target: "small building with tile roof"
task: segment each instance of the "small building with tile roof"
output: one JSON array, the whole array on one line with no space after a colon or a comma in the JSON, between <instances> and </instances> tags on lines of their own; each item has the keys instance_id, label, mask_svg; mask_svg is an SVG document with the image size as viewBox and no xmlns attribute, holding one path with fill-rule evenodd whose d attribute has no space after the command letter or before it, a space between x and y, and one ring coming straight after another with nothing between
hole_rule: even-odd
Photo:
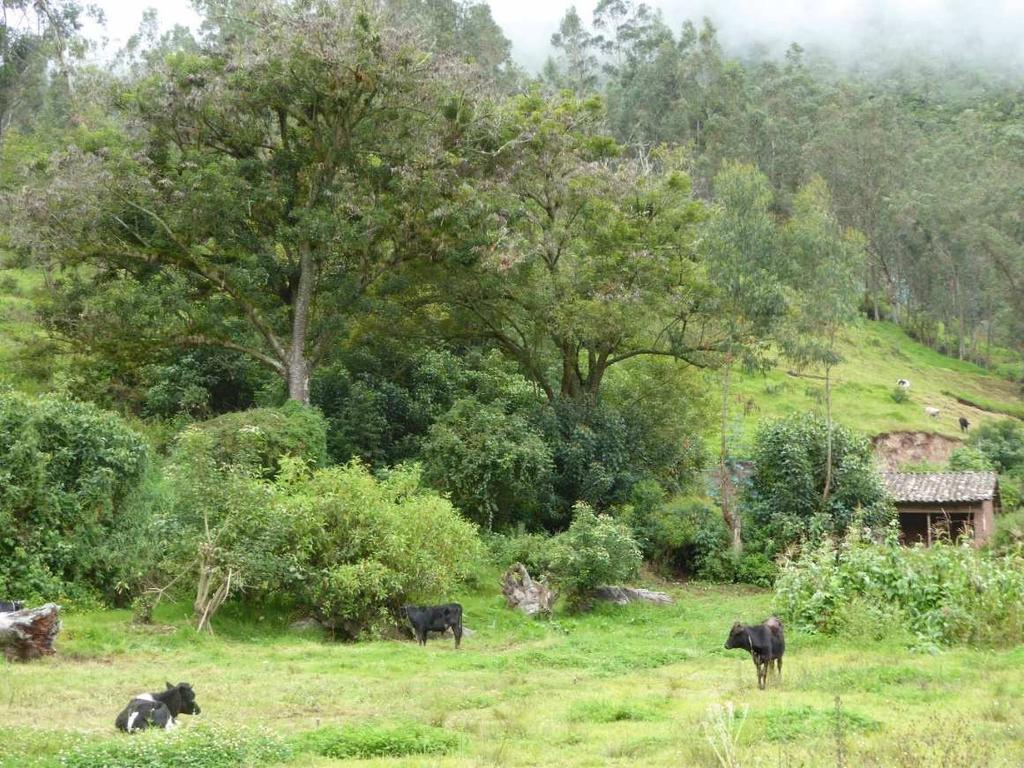
<instances>
[{"instance_id":1,"label":"small building with tile roof","mask_svg":"<svg viewBox=\"0 0 1024 768\"><path fill-rule=\"evenodd\" d=\"M884 485L897 508L902 542L909 544L920 542L930 545L937 537L946 536L955 539L968 532L978 544L988 541L994 531L995 515L999 507L999 492L996 472L980 471L912 473L882 472Z\"/></svg>"}]
</instances>

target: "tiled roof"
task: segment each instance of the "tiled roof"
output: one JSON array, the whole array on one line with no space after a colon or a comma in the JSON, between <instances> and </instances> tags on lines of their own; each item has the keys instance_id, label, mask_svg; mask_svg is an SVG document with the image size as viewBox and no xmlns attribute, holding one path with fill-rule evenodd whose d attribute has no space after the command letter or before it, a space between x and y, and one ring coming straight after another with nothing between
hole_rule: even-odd
<instances>
[{"instance_id":1,"label":"tiled roof","mask_svg":"<svg viewBox=\"0 0 1024 768\"><path fill-rule=\"evenodd\" d=\"M997 476L995 472L983 471L962 471L958 472L906 473L887 472L882 473L884 485L895 502L915 502L928 503L981 501L994 498L997 486Z\"/></svg>"}]
</instances>

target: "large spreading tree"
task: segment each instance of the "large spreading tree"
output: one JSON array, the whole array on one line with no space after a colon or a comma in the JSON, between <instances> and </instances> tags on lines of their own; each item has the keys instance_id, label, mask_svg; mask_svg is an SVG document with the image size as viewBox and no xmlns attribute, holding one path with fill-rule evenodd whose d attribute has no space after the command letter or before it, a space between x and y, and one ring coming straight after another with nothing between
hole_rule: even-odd
<instances>
[{"instance_id":1,"label":"large spreading tree","mask_svg":"<svg viewBox=\"0 0 1024 768\"><path fill-rule=\"evenodd\" d=\"M433 52L385 11L374 14L347 3L303 2L301 12L280 0L240 0L229 3L208 3L207 38L201 52L170 55L146 77L121 90L117 98L122 129L97 137L56 160L44 184L23 194L21 242L64 265L87 265L77 276L89 284L89 303L63 331L94 342L144 351L175 345L210 345L242 352L280 375L291 399L308 403L310 374L345 328L345 319L371 284L405 260L433 252L444 241L445 213L440 203L457 169L454 147L465 112L461 89L470 84L457 60Z\"/></svg>"},{"instance_id":2,"label":"large spreading tree","mask_svg":"<svg viewBox=\"0 0 1024 768\"><path fill-rule=\"evenodd\" d=\"M645 356L667 357L702 367L716 361L723 338L711 315L710 286L693 244L704 207L692 197L688 175L680 167L681 158L670 152L633 156L602 131L603 110L599 100L545 99L537 92L514 99L497 110L486 137L475 140L486 160L472 200L465 201L472 236L449 258L429 300L444 308L449 334L495 346L518 364L549 398L596 402L609 369L626 361Z\"/></svg>"}]
</instances>

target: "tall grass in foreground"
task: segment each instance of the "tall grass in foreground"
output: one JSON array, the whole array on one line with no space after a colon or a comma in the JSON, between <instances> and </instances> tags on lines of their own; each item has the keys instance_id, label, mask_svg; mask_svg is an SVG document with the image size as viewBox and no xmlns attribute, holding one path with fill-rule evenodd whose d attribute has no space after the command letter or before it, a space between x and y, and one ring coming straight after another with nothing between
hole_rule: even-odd
<instances>
[{"instance_id":1,"label":"tall grass in foreground","mask_svg":"<svg viewBox=\"0 0 1024 768\"><path fill-rule=\"evenodd\" d=\"M711 747L721 768L739 768L738 746L741 733L746 722L748 710L746 705L737 709L731 701L724 704L711 704L702 725L705 738Z\"/></svg>"},{"instance_id":2,"label":"tall grass in foreground","mask_svg":"<svg viewBox=\"0 0 1024 768\"><path fill-rule=\"evenodd\" d=\"M851 630L876 639L903 632L914 638L919 646L964 644L997 647L1011 646L1024 641L1024 556L1016 552L999 555L975 548L969 541L939 542L930 547L902 547L894 539L878 544L854 532L842 540L828 539L784 564L776 585L775 605L780 615L800 630L830 634Z\"/></svg>"}]
</instances>

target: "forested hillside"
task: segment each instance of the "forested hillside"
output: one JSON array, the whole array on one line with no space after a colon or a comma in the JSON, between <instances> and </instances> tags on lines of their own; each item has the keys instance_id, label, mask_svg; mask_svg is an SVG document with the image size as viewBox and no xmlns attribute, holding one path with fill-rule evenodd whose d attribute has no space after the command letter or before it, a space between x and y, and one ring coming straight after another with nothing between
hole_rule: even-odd
<instances>
[{"instance_id":1,"label":"forested hillside","mask_svg":"<svg viewBox=\"0 0 1024 768\"><path fill-rule=\"evenodd\" d=\"M456 514L490 532L522 530L564 534L574 525L606 525L589 511L612 514L656 560L656 537L684 536L663 559L693 571L696 535L710 551L706 573L770 582L782 542L740 522L750 511L742 498L708 497L707 475L754 455L783 418L808 441L813 490L800 513L841 534L856 509L885 510L867 439L882 432L933 432L970 442L957 465L999 469L1012 507L1019 468L993 445L1016 444L1024 353L1024 132L1024 82L948 61L851 68L791 46L783 58L730 55L707 19L671 28L646 4L602 2L589 23L567 12L541 75L531 75L511 60L509 43L484 4L395 0L368 7L342 0L200 0L203 28L161 33L152 14L126 48L104 59L82 32L83 6L74 0L3 0L0 171L3 316L0 353L13 456L25 457L27 497L1 503L28 532L56 482L40 442L65 408L72 455L77 425L113 411L147 439L135 490L97 492L109 528L140 546L158 547L168 518L193 533L211 602L247 570L270 585L277 577L246 558L245 531L230 528L240 504L274 499L265 526L308 494L341 499L356 486L379 500L380 523L408 502L441 528ZM394 605L408 583L360 562L307 600L361 628ZM109 599L154 585L156 572L111 573L63 561L58 540L24 558L17 584L64 584L81 578ZM210 519L223 521L237 545L210 561ZM309 534L289 529L270 549Z\"/></svg>"}]
</instances>

